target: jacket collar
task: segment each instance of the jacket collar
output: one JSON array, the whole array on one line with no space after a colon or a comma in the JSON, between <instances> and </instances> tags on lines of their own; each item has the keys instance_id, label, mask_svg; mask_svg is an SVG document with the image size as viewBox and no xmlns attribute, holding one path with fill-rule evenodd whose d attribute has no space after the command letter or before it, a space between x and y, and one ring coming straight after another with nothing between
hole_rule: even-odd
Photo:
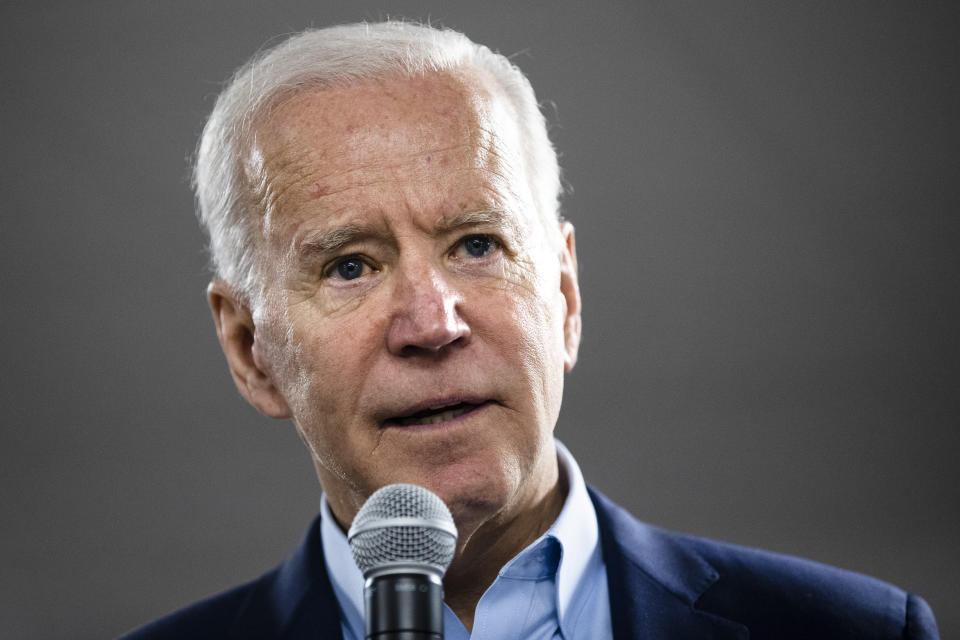
<instances>
[{"instance_id":1,"label":"jacket collar","mask_svg":"<svg viewBox=\"0 0 960 640\"><path fill-rule=\"evenodd\" d=\"M601 543L607 574L614 638L618 640L632 638L656 639L713 638L719 640L745 640L750 634L742 625L697 609L697 599L720 577L715 569L677 536L638 521L599 492L589 487L589 492L597 514Z\"/></svg>"}]
</instances>

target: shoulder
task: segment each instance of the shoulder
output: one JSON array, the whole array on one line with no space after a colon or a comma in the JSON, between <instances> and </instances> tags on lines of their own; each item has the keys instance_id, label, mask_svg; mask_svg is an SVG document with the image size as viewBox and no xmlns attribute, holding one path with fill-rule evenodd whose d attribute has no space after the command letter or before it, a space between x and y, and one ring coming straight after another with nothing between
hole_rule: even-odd
<instances>
[{"instance_id":1,"label":"shoulder","mask_svg":"<svg viewBox=\"0 0 960 640\"><path fill-rule=\"evenodd\" d=\"M697 611L749 628L751 638L776 638L780 640L807 638L885 638L934 639L939 637L931 610L923 599L872 577L796 557L665 530L641 522L598 492L591 490L600 526L609 578L615 574L628 581L632 578L616 565L625 564L685 600Z\"/></svg>"},{"instance_id":2,"label":"shoulder","mask_svg":"<svg viewBox=\"0 0 960 640\"><path fill-rule=\"evenodd\" d=\"M715 583L703 593L696 606L702 610L740 621L753 631L764 630L769 637L788 638L837 637L846 638L938 638L932 612L924 600L895 586L866 575L787 555L696 537L675 534L678 543L688 545L716 569L718 577Z\"/></svg>"},{"instance_id":3,"label":"shoulder","mask_svg":"<svg viewBox=\"0 0 960 640\"><path fill-rule=\"evenodd\" d=\"M231 631L242 613L257 605L269 588L277 572L276 568L262 577L192 604L125 635L119 640L154 640L203 638L212 640L231 637Z\"/></svg>"},{"instance_id":4,"label":"shoulder","mask_svg":"<svg viewBox=\"0 0 960 640\"><path fill-rule=\"evenodd\" d=\"M212 639L230 639L236 640L270 638L337 638L341 637L338 605L326 572L320 536L319 516L314 522L303 541L280 565L257 579L191 605L124 636L121 640Z\"/></svg>"}]
</instances>

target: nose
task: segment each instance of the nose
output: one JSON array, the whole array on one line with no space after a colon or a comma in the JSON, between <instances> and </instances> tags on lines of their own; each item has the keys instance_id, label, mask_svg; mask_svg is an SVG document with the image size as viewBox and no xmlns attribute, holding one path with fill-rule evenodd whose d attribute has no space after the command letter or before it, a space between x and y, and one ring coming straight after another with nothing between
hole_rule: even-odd
<instances>
[{"instance_id":1,"label":"nose","mask_svg":"<svg viewBox=\"0 0 960 640\"><path fill-rule=\"evenodd\" d=\"M470 335L470 328L460 313L462 295L449 285L435 268L421 267L400 275L394 293L394 311L388 328L387 341L388 350L395 355L405 357L436 354L451 346L465 344Z\"/></svg>"}]
</instances>

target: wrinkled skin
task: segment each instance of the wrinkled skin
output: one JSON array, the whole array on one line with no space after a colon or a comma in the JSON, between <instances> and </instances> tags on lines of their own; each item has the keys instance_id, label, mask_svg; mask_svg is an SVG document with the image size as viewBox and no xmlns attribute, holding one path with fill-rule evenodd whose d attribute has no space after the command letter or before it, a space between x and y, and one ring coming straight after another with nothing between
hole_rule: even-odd
<instances>
[{"instance_id":1,"label":"wrinkled skin","mask_svg":"<svg viewBox=\"0 0 960 640\"><path fill-rule=\"evenodd\" d=\"M248 305L222 281L214 280L208 293L220 339L240 392L269 417L291 418L309 450L332 509L342 526L348 526L363 501L377 488L393 482L415 482L437 493L450 507L460 532L457 556L445 580L448 600L469 627L476 601L502 564L543 532L556 517L563 500L552 433L560 408L564 374L575 362L581 329L572 228L536 211L520 153L521 144L511 107L481 72L460 71L299 93L280 105L259 127L245 164L254 199L263 212L260 252L264 259L262 294ZM467 402L468 414L434 424L403 425L398 421L415 410Z\"/></svg>"}]
</instances>

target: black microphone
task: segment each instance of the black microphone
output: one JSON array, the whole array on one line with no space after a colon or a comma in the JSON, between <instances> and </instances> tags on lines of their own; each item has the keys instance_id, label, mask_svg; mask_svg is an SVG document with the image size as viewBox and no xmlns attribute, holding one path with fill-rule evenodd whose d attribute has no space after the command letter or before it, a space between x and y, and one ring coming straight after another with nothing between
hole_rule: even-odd
<instances>
[{"instance_id":1,"label":"black microphone","mask_svg":"<svg viewBox=\"0 0 960 640\"><path fill-rule=\"evenodd\" d=\"M348 533L348 539L356 564L364 575L365 623L365 639L370 640L443 640L443 589L441 580L454 555L457 531L449 510L440 498L425 488L410 484L392 484L375 491L358 512Z\"/></svg>"}]
</instances>

